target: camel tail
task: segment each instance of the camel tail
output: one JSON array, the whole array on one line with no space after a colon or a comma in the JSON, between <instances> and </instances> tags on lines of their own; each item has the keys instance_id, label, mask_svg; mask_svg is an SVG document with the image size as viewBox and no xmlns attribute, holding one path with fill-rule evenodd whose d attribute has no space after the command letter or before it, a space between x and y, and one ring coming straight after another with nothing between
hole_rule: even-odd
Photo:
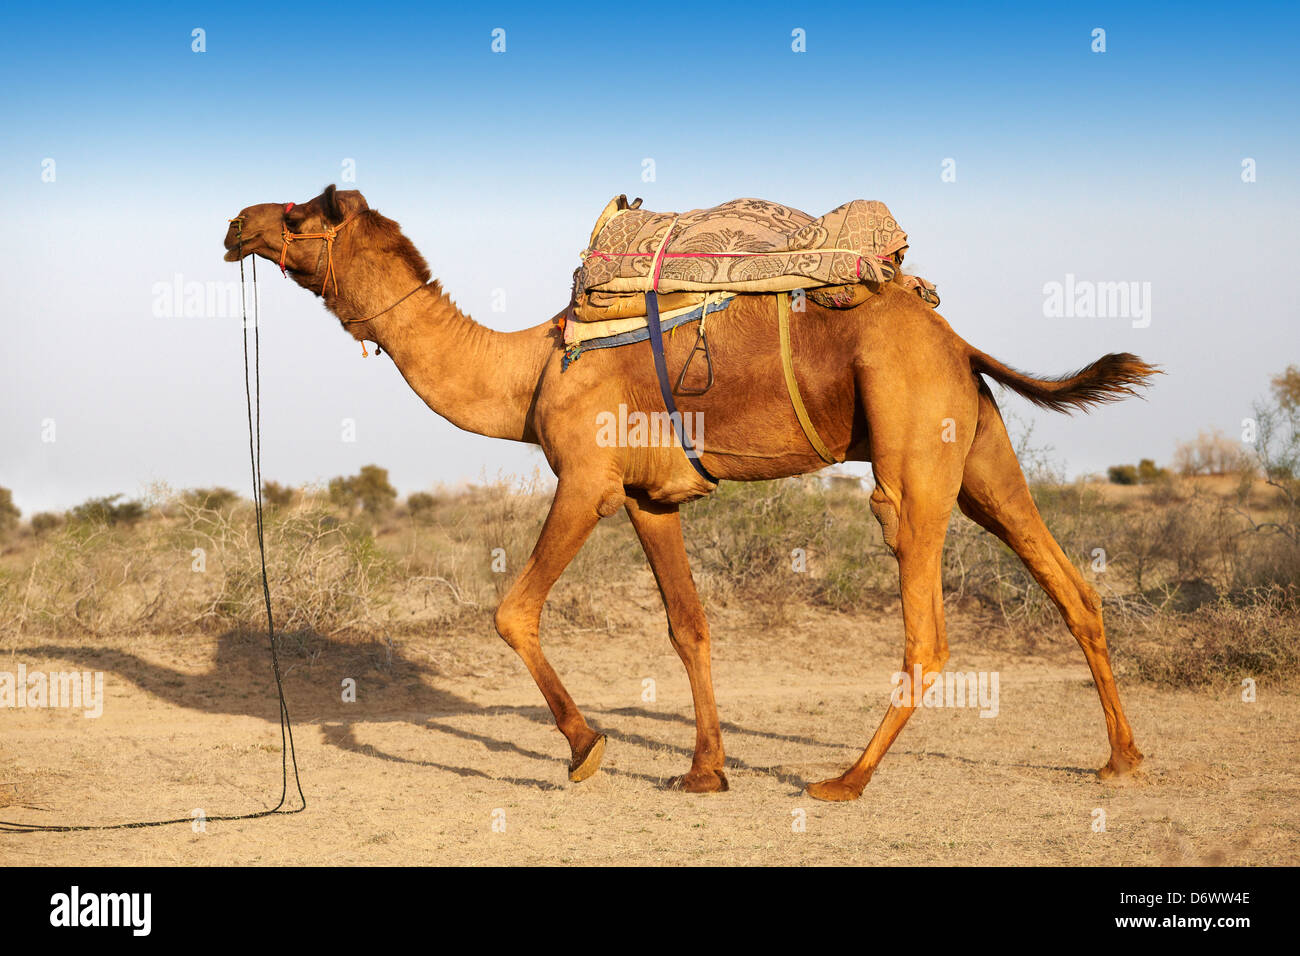
<instances>
[{"instance_id":1,"label":"camel tail","mask_svg":"<svg viewBox=\"0 0 1300 956\"><path fill-rule=\"evenodd\" d=\"M1150 377L1161 373L1160 369L1144 362L1136 355L1129 353L1113 353L1105 355L1074 373L1054 378L1039 379L1010 367L984 353L971 348L971 367L977 373L982 373L1041 407L1068 413L1081 409L1085 411L1096 405L1117 401L1137 393L1135 388L1148 386Z\"/></svg>"}]
</instances>

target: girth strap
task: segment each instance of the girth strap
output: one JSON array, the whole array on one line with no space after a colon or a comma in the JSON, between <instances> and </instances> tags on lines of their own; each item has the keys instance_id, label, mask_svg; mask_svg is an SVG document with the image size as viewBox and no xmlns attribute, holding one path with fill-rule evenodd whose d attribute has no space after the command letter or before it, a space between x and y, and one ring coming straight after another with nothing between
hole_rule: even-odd
<instances>
[{"instance_id":1,"label":"girth strap","mask_svg":"<svg viewBox=\"0 0 1300 956\"><path fill-rule=\"evenodd\" d=\"M656 291L646 291L645 297L649 338L662 398L676 434L690 464L703 479L717 485L718 479L711 475L700 460L698 450L693 447L685 432L682 417L676 406L666 366L660 318Z\"/></svg>"},{"instance_id":2,"label":"girth strap","mask_svg":"<svg viewBox=\"0 0 1300 956\"><path fill-rule=\"evenodd\" d=\"M790 316L789 295L785 293L776 293L781 359L787 389L795 412L806 438L817 453L828 464L835 464L837 460L831 454L820 438L809 416L801 397L794 371L790 329Z\"/></svg>"}]
</instances>

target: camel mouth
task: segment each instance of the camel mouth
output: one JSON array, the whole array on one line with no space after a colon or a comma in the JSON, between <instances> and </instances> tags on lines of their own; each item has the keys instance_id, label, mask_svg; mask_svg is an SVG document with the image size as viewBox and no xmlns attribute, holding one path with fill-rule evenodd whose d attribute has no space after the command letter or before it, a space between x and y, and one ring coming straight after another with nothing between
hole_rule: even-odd
<instances>
[{"instance_id":1,"label":"camel mouth","mask_svg":"<svg viewBox=\"0 0 1300 956\"><path fill-rule=\"evenodd\" d=\"M236 262L254 252L257 244L253 237L246 237L241 241L236 231L232 228L225 239L224 244L226 251L222 259L227 262Z\"/></svg>"}]
</instances>

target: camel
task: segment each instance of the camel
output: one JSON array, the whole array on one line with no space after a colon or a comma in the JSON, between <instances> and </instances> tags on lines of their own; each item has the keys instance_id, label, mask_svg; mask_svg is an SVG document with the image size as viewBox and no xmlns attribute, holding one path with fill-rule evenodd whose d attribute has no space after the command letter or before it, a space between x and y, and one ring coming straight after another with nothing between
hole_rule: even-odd
<instances>
[{"instance_id":1,"label":"camel","mask_svg":"<svg viewBox=\"0 0 1300 956\"><path fill-rule=\"evenodd\" d=\"M541 650L538 624L549 591L601 519L625 508L661 592L671 643L687 669L697 734L690 769L667 785L696 794L726 790L725 756L711 674L709 629L684 546L679 508L716 488L693 468L680 444L662 443L619 448L598 440L598 421L618 408L663 415L663 403L647 343L594 351L563 369L558 315L528 329L505 333L482 327L455 306L397 223L371 209L360 191L329 188L305 204L262 203L242 209L225 235L226 262L254 255L277 262L295 282L317 295L355 340L376 342L430 409L467 432L539 445L556 477L554 498L533 552L494 614L496 631L530 671L570 748L569 779L577 783L598 772L607 740L588 723ZM1159 370L1129 353L1108 354L1071 375L1043 379L1015 370L964 342L939 314L900 284L888 283L853 309L832 312L811 301L791 321L799 387L816 430L838 459L872 462L875 484L868 503L898 564L905 637L901 672L932 681L948 660L940 574L942 549L954 505L1013 549L1054 602L1090 666L1102 707L1111 751L1101 776L1129 773L1143 760L1124 713L1110 665L1099 597L1058 545L1039 516L986 377L1048 410L1083 410L1136 393ZM720 480L754 481L806 474L826 466L802 432L784 384L773 296L744 295L708 321L717 383L703 395L678 394L678 408L706 425L697 443L706 472ZM840 776L808 785L809 796L830 801L856 800L921 699L920 689L889 706L859 759ZM690 335L670 337L664 348L673 382L693 345Z\"/></svg>"}]
</instances>

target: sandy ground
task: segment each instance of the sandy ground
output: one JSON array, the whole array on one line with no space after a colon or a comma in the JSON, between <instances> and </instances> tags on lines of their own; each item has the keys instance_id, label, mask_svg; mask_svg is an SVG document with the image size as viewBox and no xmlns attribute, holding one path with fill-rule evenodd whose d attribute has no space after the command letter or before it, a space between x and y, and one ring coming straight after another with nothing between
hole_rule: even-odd
<instances>
[{"instance_id":1,"label":"sandy ground","mask_svg":"<svg viewBox=\"0 0 1300 956\"><path fill-rule=\"evenodd\" d=\"M309 810L289 817L153 829L65 834L0 834L0 864L785 864L1300 864L1300 693L1265 686L1254 704L1236 694L1164 690L1130 682L1120 688L1147 763L1142 774L1118 783L1100 782L1093 772L1108 755L1101 711L1081 656L1064 631L1031 655L982 647L986 624L950 613L951 669L1000 672L1000 715L982 720L974 708L919 710L858 802L823 805L801 792L805 783L840 773L860 752L883 712L902 641L898 608L854 617L798 609L777 627L753 609L725 608L712 612L717 690L724 724L731 792L701 796L664 790L663 781L687 768L693 736L688 682L666 638L657 598L647 585L628 589L625 614L611 631L578 632L553 626L543 639L552 662L593 725L610 734L603 770L581 785L566 781L567 748L524 668L493 633L431 637L363 647L319 641L287 658L287 686ZM27 822L94 823L265 810L280 793L279 732L265 643L238 637L174 636L113 641L32 639L4 645L0 669L103 670L107 697L102 717L93 720L64 710L0 709L0 818ZM357 702L343 703L339 686L346 676L357 680ZM1105 832L1093 832L1097 809L1105 811ZM655 700L643 700L645 679L655 681Z\"/></svg>"}]
</instances>

